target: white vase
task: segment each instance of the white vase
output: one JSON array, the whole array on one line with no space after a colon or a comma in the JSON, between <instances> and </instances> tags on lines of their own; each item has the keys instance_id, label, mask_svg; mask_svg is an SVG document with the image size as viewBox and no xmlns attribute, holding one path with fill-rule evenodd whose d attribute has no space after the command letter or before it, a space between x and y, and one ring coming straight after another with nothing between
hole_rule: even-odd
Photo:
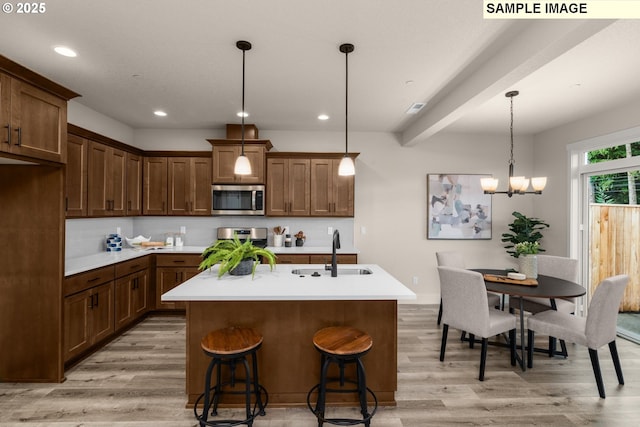
<instances>
[{"instance_id":1,"label":"white vase","mask_svg":"<svg viewBox=\"0 0 640 427\"><path fill-rule=\"evenodd\" d=\"M518 257L519 267L519 273L525 274L526 278L536 279L538 275L537 256L535 255L521 255Z\"/></svg>"},{"instance_id":2,"label":"white vase","mask_svg":"<svg viewBox=\"0 0 640 427\"><path fill-rule=\"evenodd\" d=\"M274 234L273 239L274 245L275 247L279 247L283 246L283 235L281 234Z\"/></svg>"}]
</instances>

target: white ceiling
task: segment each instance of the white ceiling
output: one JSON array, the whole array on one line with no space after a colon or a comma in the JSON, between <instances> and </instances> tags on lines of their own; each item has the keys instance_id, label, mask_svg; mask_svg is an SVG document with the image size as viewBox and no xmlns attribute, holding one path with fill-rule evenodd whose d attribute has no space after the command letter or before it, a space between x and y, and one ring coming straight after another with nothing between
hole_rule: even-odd
<instances>
[{"instance_id":1,"label":"white ceiling","mask_svg":"<svg viewBox=\"0 0 640 427\"><path fill-rule=\"evenodd\" d=\"M640 59L636 44L640 37L640 21L530 21L482 20L482 2L475 0L183 0L48 0L44 15L3 14L0 18L0 52L11 59L83 95L78 102L135 128L221 128L227 123L240 123L242 54L234 42L245 39L254 45L246 55L246 108L251 115L246 123L254 123L262 130L344 130L345 57L337 48L342 42L354 43L355 51L349 55L349 130L397 132L403 145L420 142L444 128L467 132L501 132L508 128L508 102L503 93L517 88L521 93L514 101L516 133L536 133L595 113L640 96ZM58 56L51 48L64 44L79 52L74 59ZM429 102L420 114L411 117L404 113L413 102ZM168 118L154 117L154 109L166 110ZM326 123L316 119L320 112L332 116Z\"/></svg>"}]
</instances>

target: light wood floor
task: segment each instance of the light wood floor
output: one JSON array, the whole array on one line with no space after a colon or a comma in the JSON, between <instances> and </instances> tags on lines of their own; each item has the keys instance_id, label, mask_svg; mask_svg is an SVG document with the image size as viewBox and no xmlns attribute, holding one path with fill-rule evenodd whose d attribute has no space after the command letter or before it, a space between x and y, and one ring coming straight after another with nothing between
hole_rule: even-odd
<instances>
[{"instance_id":1,"label":"light wood floor","mask_svg":"<svg viewBox=\"0 0 640 427\"><path fill-rule=\"evenodd\" d=\"M437 306L401 305L399 310L398 377L397 407L380 408L371 425L379 427L438 426L534 426L574 426L578 425L637 426L640 422L640 346L619 339L618 344L626 385L618 387L607 346L600 351L607 398L599 399L586 348L568 344L570 359L552 358L537 353L534 368L525 372L510 366L507 350L490 346L485 381L478 382L479 346L472 350L459 341L459 332L451 329L445 362L438 361L441 329L436 326ZM133 426L179 427L196 425L192 411L184 408L185 323L183 318L152 316L68 372L67 381L61 384L0 384L0 426ZM306 408L285 409L267 407L267 416L256 419L255 427L304 427L318 425ZM354 410L338 409L343 414Z\"/></svg>"}]
</instances>

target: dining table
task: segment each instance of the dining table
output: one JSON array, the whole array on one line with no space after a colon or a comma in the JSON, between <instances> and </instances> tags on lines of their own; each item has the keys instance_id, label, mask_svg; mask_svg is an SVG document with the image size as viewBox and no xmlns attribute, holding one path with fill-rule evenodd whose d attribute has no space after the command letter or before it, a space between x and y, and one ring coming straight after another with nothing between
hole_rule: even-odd
<instances>
[{"instance_id":1,"label":"dining table","mask_svg":"<svg viewBox=\"0 0 640 427\"><path fill-rule=\"evenodd\" d=\"M536 279L537 284L531 285L519 284L518 281L512 281L507 279L507 271L498 269L470 269L483 274L487 291L511 296L528 297L549 298L551 309L556 309L555 298L573 298L582 296L586 293L586 289L580 284L555 277L543 275L538 275ZM525 343L523 298L519 298L520 334L520 345L517 346L521 352L516 358L522 370L526 372L525 353L526 347Z\"/></svg>"}]
</instances>

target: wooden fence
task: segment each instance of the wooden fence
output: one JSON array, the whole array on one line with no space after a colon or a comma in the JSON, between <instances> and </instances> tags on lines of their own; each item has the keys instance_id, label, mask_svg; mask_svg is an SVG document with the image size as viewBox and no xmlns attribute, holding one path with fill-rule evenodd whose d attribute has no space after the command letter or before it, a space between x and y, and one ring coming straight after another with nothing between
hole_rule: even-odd
<instances>
[{"instance_id":1,"label":"wooden fence","mask_svg":"<svg viewBox=\"0 0 640 427\"><path fill-rule=\"evenodd\" d=\"M598 284L607 277L619 274L626 274L630 275L630 281L625 291L620 311L640 312L640 205L620 205L590 204L590 225L591 295L595 290Z\"/></svg>"}]
</instances>

